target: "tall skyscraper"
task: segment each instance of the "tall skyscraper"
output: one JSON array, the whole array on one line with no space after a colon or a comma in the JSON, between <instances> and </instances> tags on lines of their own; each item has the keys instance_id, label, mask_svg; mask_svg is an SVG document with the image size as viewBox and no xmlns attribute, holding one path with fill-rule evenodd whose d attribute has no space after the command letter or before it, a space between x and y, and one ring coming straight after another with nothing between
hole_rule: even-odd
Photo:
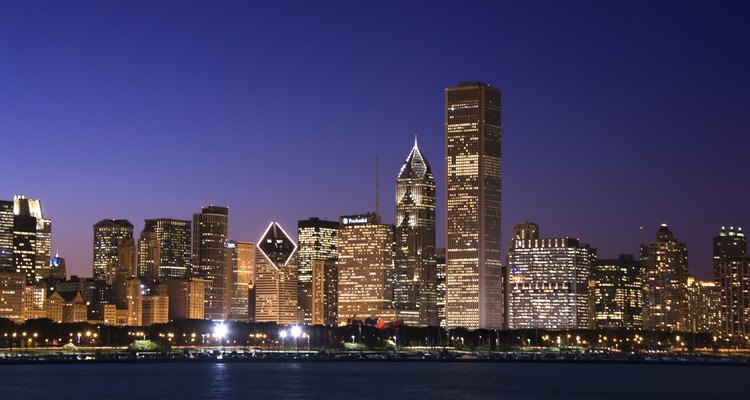
<instances>
[{"instance_id":1,"label":"tall skyscraper","mask_svg":"<svg viewBox=\"0 0 750 400\"><path fill-rule=\"evenodd\" d=\"M395 275L393 259L393 225L381 224L379 215L369 213L365 214L340 217L341 227L339 231L338 259L337 264L339 277L338 282L338 325L345 324L348 319L357 318L379 317L386 320L395 319L397 315L393 303L393 288L395 281Z\"/></svg>"},{"instance_id":2,"label":"tall skyscraper","mask_svg":"<svg viewBox=\"0 0 750 400\"><path fill-rule=\"evenodd\" d=\"M506 283L508 292L507 321L509 329L533 329L537 328L552 329L574 328L585 329L590 327L589 282L592 264L596 257L596 251L578 240L569 238L538 238L538 225L533 235L523 239L513 239L509 245ZM514 227L514 234L530 231Z\"/></svg>"},{"instance_id":3,"label":"tall skyscraper","mask_svg":"<svg viewBox=\"0 0 750 400\"><path fill-rule=\"evenodd\" d=\"M591 279L593 284L594 324L595 328L614 329L641 329L643 325L642 317L643 309L643 270L640 261L634 260L633 255L621 255L616 259L601 259L594 262L592 269Z\"/></svg>"},{"instance_id":4,"label":"tall skyscraper","mask_svg":"<svg viewBox=\"0 0 750 400\"><path fill-rule=\"evenodd\" d=\"M139 239L139 248L138 273L144 279L153 281L188 277L191 265L191 222L187 220L180 220L168 218L146 219L144 227Z\"/></svg>"},{"instance_id":5,"label":"tall skyscraper","mask_svg":"<svg viewBox=\"0 0 750 400\"><path fill-rule=\"evenodd\" d=\"M722 329L725 333L736 334L747 336L750 332L750 259L747 254L747 242L744 233L740 227L727 229L722 227L720 233L713 239L714 279L721 293L721 309Z\"/></svg>"},{"instance_id":6,"label":"tall skyscraper","mask_svg":"<svg viewBox=\"0 0 750 400\"><path fill-rule=\"evenodd\" d=\"M13 240L13 252L15 272L25 273L27 279L27 283L35 283L41 278L37 276L36 251L36 229L37 223L35 217L21 214L14 216Z\"/></svg>"},{"instance_id":7,"label":"tall skyscraper","mask_svg":"<svg viewBox=\"0 0 750 400\"><path fill-rule=\"evenodd\" d=\"M14 222L13 203L12 201L0 200L0 272L14 272L15 268L13 252L13 243L14 233L13 235Z\"/></svg>"},{"instance_id":8,"label":"tall skyscraper","mask_svg":"<svg viewBox=\"0 0 750 400\"><path fill-rule=\"evenodd\" d=\"M98 222L93 226L94 234L94 244L93 259L94 277L96 280L103 281L110 285L114 283L117 268L120 264L118 252L120 242L124 239L133 240L133 226L128 220L122 219L106 219Z\"/></svg>"},{"instance_id":9,"label":"tall skyscraper","mask_svg":"<svg viewBox=\"0 0 750 400\"><path fill-rule=\"evenodd\" d=\"M436 295L437 278L436 274L435 243L436 239L435 224L435 183L429 163L419 149L415 138L414 146L401 167L396 182L396 222L395 239L396 239L394 300L396 308L404 310L414 310L418 312L417 326L435 326L439 324L437 312Z\"/></svg>"},{"instance_id":10,"label":"tall skyscraper","mask_svg":"<svg viewBox=\"0 0 750 400\"><path fill-rule=\"evenodd\" d=\"M228 260L231 264L230 268L231 272L231 297L230 310L228 319L232 320L248 322L254 321L255 295L255 244L250 242L236 241L229 241L226 248L229 252Z\"/></svg>"},{"instance_id":11,"label":"tall skyscraper","mask_svg":"<svg viewBox=\"0 0 750 400\"><path fill-rule=\"evenodd\" d=\"M14 215L30 216L36 218L35 261L35 275L37 280L41 280L50 276L49 261L51 257L51 237L52 221L43 217L41 202L39 199L32 199L22 195L14 195Z\"/></svg>"},{"instance_id":12,"label":"tall skyscraper","mask_svg":"<svg viewBox=\"0 0 750 400\"><path fill-rule=\"evenodd\" d=\"M193 215L193 239L192 243L193 265L193 275L207 281L205 292L205 312L206 318L224 320L228 317L231 292L230 280L231 276L230 265L227 261L226 245L228 238L228 207L212 206L203 207L201 212Z\"/></svg>"},{"instance_id":13,"label":"tall skyscraper","mask_svg":"<svg viewBox=\"0 0 750 400\"><path fill-rule=\"evenodd\" d=\"M498 329L502 326L501 227L501 91L480 82L468 82L446 90L446 165L447 189L446 290L446 326L450 328L456 327Z\"/></svg>"},{"instance_id":14,"label":"tall skyscraper","mask_svg":"<svg viewBox=\"0 0 750 400\"><path fill-rule=\"evenodd\" d=\"M678 242L666 224L662 224L656 235L656 241L642 247L641 252L641 259L645 273L644 292L644 328L654 330L662 330L679 331L688 328L684 326L686 314L686 296L688 273L688 261L687 248L684 243Z\"/></svg>"},{"instance_id":15,"label":"tall skyscraper","mask_svg":"<svg viewBox=\"0 0 750 400\"><path fill-rule=\"evenodd\" d=\"M312 307L313 293L312 286L313 264L316 260L336 262L337 256L337 246L339 223L335 221L328 221L317 218L311 218L298 221L298 243L299 247L297 259L298 271L298 303L304 314L306 323L312 323Z\"/></svg>"},{"instance_id":16,"label":"tall skyscraper","mask_svg":"<svg viewBox=\"0 0 750 400\"><path fill-rule=\"evenodd\" d=\"M297 246L278 223L272 222L258 241L256 250L255 273L256 280L255 285L255 322L274 322L280 324L294 324L301 322L300 311L297 306L298 294L297 268L296 264Z\"/></svg>"}]
</instances>

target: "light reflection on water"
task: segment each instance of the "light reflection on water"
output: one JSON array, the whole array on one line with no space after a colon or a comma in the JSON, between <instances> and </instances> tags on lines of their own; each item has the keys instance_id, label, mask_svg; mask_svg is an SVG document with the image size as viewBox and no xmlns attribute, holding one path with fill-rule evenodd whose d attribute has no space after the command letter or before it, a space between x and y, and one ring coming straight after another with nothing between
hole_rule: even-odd
<instances>
[{"instance_id":1,"label":"light reflection on water","mask_svg":"<svg viewBox=\"0 0 750 400\"><path fill-rule=\"evenodd\" d=\"M720 399L741 398L737 383L745 381L750 371L747 367L726 367L667 365L541 364L506 363L342 362L297 363L258 362L254 363L101 364L0 366L0 385L3 399L55 398L63 394L65 398L86 398L133 399L186 400L195 398L226 399L287 398L292 399L349 398L364 399L407 398L469 399L637 399Z\"/></svg>"}]
</instances>

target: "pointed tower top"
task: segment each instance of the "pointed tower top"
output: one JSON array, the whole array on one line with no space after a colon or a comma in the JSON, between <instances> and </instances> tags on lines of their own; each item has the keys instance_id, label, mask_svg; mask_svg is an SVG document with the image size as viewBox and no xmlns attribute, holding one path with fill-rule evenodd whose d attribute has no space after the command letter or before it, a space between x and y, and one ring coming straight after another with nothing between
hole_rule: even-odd
<instances>
[{"instance_id":1,"label":"pointed tower top","mask_svg":"<svg viewBox=\"0 0 750 400\"><path fill-rule=\"evenodd\" d=\"M417 149L418 147L417 135L415 132L414 144L414 148Z\"/></svg>"}]
</instances>

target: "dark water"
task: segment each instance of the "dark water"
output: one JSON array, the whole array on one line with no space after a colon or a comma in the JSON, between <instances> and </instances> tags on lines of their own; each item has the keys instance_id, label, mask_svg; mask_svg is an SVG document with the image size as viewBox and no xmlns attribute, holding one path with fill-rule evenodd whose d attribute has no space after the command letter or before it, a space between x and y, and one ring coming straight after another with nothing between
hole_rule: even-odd
<instances>
[{"instance_id":1,"label":"dark water","mask_svg":"<svg viewBox=\"0 0 750 400\"><path fill-rule=\"evenodd\" d=\"M274 398L309 399L339 398L391 400L400 398L475 399L732 399L747 398L750 368L734 367L673 365L543 364L509 363L375 363L359 362L289 363L186 364L94 364L0 366L0 399L29 399L74 398L92 400L105 398L114 399L247 399Z\"/></svg>"}]
</instances>

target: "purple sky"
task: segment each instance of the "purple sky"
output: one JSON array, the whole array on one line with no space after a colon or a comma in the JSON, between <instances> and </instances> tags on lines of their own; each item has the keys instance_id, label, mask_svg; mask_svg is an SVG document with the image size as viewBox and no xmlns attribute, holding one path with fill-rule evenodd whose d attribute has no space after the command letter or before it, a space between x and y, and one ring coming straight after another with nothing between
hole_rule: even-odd
<instances>
[{"instance_id":1,"label":"purple sky","mask_svg":"<svg viewBox=\"0 0 750 400\"><path fill-rule=\"evenodd\" d=\"M270 220L278 220L291 233L297 220L313 216L331 218L374 209L374 163L378 154L381 167L381 210L385 221L393 222L395 175L411 147L415 132L439 182L438 241L444 243L444 89L463 80L482 80L503 89L503 234L506 241L513 223L528 220L540 223L542 236L576 236L596 247L603 258L637 251L641 224L649 242L661 222L668 222L678 238L689 245L691 271L704 280L711 276L711 240L722 224L750 226L750 167L750 3L742 1L576 2L287 2L109 2L7 1L0 6L0 199L21 193L42 199L45 215L53 220L53 249L67 259L70 273L91 275L93 223L104 218L127 218L136 225L136 237L146 218L168 217L188 219L206 203L229 205L231 238L256 241Z\"/></svg>"}]
</instances>

